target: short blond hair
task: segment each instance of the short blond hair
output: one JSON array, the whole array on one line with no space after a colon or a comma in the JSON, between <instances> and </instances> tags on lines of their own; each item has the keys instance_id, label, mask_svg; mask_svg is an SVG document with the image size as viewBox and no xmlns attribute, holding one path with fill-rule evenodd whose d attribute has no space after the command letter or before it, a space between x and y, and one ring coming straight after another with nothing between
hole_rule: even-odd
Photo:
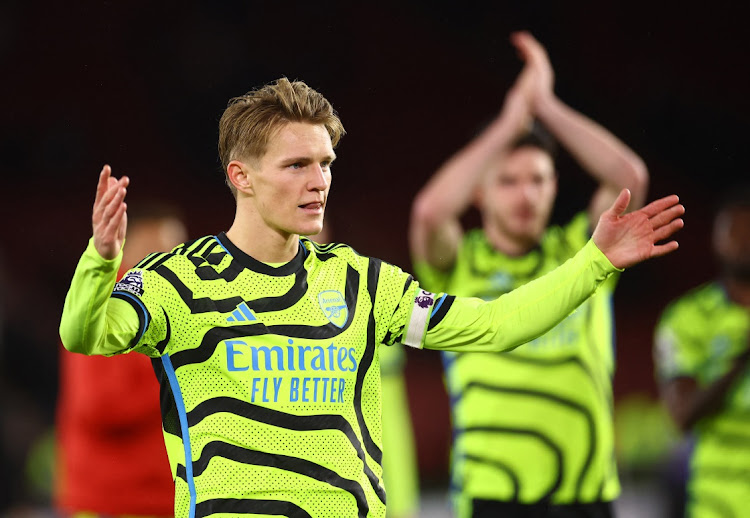
<instances>
[{"instance_id":1,"label":"short blond hair","mask_svg":"<svg viewBox=\"0 0 750 518\"><path fill-rule=\"evenodd\" d=\"M236 196L236 190L227 176L227 166L233 159L258 160L265 154L270 137L282 127L290 122L304 122L323 125L328 132L334 148L345 133L344 128L337 114L330 103L324 96L301 81L290 82L287 78L283 77L273 82L230 100L219 122L219 138L218 149L227 184Z\"/></svg>"}]
</instances>

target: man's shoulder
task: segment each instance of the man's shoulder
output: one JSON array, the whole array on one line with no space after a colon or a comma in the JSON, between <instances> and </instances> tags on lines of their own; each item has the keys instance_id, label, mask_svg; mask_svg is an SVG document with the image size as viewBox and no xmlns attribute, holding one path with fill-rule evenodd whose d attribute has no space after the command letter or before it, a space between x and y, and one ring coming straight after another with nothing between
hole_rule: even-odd
<instances>
[{"instance_id":1,"label":"man's shoulder","mask_svg":"<svg viewBox=\"0 0 750 518\"><path fill-rule=\"evenodd\" d=\"M342 267L342 265L348 265L358 270L366 267L369 262L373 261L380 262L380 260L361 254L348 244L335 242L322 244L314 241L308 238L301 238L302 246L310 253L314 256L315 260L325 266L332 267Z\"/></svg>"},{"instance_id":2,"label":"man's shoulder","mask_svg":"<svg viewBox=\"0 0 750 518\"><path fill-rule=\"evenodd\" d=\"M184 264L190 264L197 266L204 264L218 265L228 254L226 250L216 238L216 236L210 235L188 241L177 246L169 252L157 252L149 254L142 260L134 266L134 269L147 270L157 270L160 266L164 265L168 268L175 267Z\"/></svg>"},{"instance_id":3,"label":"man's shoulder","mask_svg":"<svg viewBox=\"0 0 750 518\"><path fill-rule=\"evenodd\" d=\"M663 321L683 321L686 323L693 323L709 318L718 311L724 312L730 304L723 289L719 283L714 281L706 283L696 286L677 298L671 301L664 310L662 318Z\"/></svg>"},{"instance_id":4,"label":"man's shoulder","mask_svg":"<svg viewBox=\"0 0 750 518\"><path fill-rule=\"evenodd\" d=\"M559 251L563 250L576 252L587 242L591 234L590 224L587 212L583 211L577 213L568 221L564 223L552 224L546 228L540 241L542 248L546 250Z\"/></svg>"}]
</instances>

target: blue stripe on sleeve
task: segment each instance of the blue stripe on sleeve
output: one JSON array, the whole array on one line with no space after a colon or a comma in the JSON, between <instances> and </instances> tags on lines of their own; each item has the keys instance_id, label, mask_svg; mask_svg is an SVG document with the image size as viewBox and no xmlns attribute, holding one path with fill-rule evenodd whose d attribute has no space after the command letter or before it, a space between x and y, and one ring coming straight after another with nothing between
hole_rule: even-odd
<instances>
[{"instance_id":1,"label":"blue stripe on sleeve","mask_svg":"<svg viewBox=\"0 0 750 518\"><path fill-rule=\"evenodd\" d=\"M438 302L433 308L430 318L435 315L435 314L441 306L444 301L445 300L447 295L445 293L439 300Z\"/></svg>"},{"instance_id":2,"label":"blue stripe on sleeve","mask_svg":"<svg viewBox=\"0 0 750 518\"><path fill-rule=\"evenodd\" d=\"M139 330L139 334L133 343L137 343L145 332L149 325L150 321L149 322L150 315L142 301L137 297L131 293L124 291L117 291L115 292L118 296L132 300L140 309L143 316L143 324L142 329Z\"/></svg>"}]
</instances>

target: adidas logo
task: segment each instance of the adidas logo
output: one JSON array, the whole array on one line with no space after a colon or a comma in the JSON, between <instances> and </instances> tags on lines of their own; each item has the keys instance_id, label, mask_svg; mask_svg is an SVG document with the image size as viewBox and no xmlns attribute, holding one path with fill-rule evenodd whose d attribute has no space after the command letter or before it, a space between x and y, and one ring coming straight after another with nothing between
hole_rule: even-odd
<instances>
[{"instance_id":1,"label":"adidas logo","mask_svg":"<svg viewBox=\"0 0 750 518\"><path fill-rule=\"evenodd\" d=\"M237 306L237 308L231 313L233 314L226 319L229 322L241 322L256 321L258 320L244 301Z\"/></svg>"}]
</instances>

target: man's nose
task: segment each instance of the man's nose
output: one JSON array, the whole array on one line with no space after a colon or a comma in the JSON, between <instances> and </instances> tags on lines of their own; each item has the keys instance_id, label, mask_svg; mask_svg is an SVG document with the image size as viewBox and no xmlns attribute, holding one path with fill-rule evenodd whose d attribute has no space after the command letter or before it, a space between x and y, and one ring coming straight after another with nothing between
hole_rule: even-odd
<instances>
[{"instance_id":1,"label":"man's nose","mask_svg":"<svg viewBox=\"0 0 750 518\"><path fill-rule=\"evenodd\" d=\"M522 194L525 199L530 201L532 200L536 200L539 194L539 188L536 184L532 183L525 183L522 187Z\"/></svg>"},{"instance_id":2,"label":"man's nose","mask_svg":"<svg viewBox=\"0 0 750 518\"><path fill-rule=\"evenodd\" d=\"M311 176L309 180L308 187L311 190L317 190L321 191L326 190L329 186L329 179L327 171L319 164L314 164L311 169Z\"/></svg>"}]
</instances>

